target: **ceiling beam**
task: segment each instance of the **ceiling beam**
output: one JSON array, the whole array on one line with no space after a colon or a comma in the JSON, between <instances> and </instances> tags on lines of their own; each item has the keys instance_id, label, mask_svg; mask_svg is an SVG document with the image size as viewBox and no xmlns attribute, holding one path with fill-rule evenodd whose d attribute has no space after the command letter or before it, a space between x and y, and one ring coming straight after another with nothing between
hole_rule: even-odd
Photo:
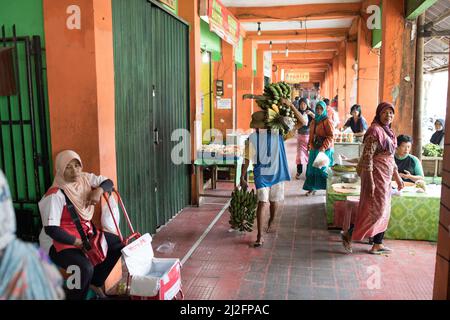
<instances>
[{"instance_id":1,"label":"ceiling beam","mask_svg":"<svg viewBox=\"0 0 450 320\"><path fill-rule=\"evenodd\" d=\"M285 40L283 41L294 40L323 40L324 42L336 40L338 38L345 38L348 32L348 28L329 28L325 29L309 29L305 31L305 29L288 30L274 31L263 31L261 36L258 36L257 32L247 32L247 38L253 40L268 41Z\"/></svg>"},{"instance_id":2,"label":"ceiling beam","mask_svg":"<svg viewBox=\"0 0 450 320\"><path fill-rule=\"evenodd\" d=\"M330 60L334 58L336 56L334 52L320 52L318 53L289 53L288 57L283 53L272 54L272 60L282 60L286 61L295 60Z\"/></svg>"},{"instance_id":3,"label":"ceiling beam","mask_svg":"<svg viewBox=\"0 0 450 320\"><path fill-rule=\"evenodd\" d=\"M332 60L311 60L297 61L273 60L272 58L272 63L279 66L284 65L290 65L288 66L296 65L300 68L309 68L320 67L318 68L327 67L331 67L332 65Z\"/></svg>"},{"instance_id":4,"label":"ceiling beam","mask_svg":"<svg viewBox=\"0 0 450 320\"><path fill-rule=\"evenodd\" d=\"M289 43L288 46L289 50L338 50L338 42L320 42L318 43L307 42L303 43ZM272 45L272 49L271 49L269 44L258 44L258 49L260 49L264 51L278 51L285 50L286 48L286 44L278 44L278 43Z\"/></svg>"},{"instance_id":5,"label":"ceiling beam","mask_svg":"<svg viewBox=\"0 0 450 320\"><path fill-rule=\"evenodd\" d=\"M345 18L359 16L361 8L361 3L332 3L328 4L314 4L298 5L284 6L262 7L230 7L228 8L240 22L252 22L298 20L313 20L332 19Z\"/></svg>"}]
</instances>

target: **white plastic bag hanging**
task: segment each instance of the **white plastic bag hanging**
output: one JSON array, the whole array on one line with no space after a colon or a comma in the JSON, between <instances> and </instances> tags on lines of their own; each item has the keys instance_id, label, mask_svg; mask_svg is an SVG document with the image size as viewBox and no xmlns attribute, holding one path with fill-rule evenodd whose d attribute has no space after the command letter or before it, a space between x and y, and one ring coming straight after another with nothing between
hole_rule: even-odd
<instances>
[{"instance_id":1,"label":"white plastic bag hanging","mask_svg":"<svg viewBox=\"0 0 450 320\"><path fill-rule=\"evenodd\" d=\"M330 163L330 160L327 155L323 152L319 152L313 164L313 167L320 169L325 168L323 167L328 167Z\"/></svg>"},{"instance_id":2,"label":"white plastic bag hanging","mask_svg":"<svg viewBox=\"0 0 450 320\"><path fill-rule=\"evenodd\" d=\"M118 235L117 229L114 223L114 221L112 217L111 212L108 207L108 203L107 205L106 201L102 208L101 221L102 226L104 231ZM117 223L117 227L119 227L120 223L120 213L119 208L115 199L114 196L110 195L109 198L109 203L115 219Z\"/></svg>"}]
</instances>

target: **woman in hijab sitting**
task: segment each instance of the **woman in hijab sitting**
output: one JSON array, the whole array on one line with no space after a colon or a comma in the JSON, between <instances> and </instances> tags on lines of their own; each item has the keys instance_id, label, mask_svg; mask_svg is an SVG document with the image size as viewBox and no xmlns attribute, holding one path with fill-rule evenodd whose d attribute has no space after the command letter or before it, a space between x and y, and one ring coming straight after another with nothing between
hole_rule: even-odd
<instances>
[{"instance_id":1,"label":"woman in hijab sitting","mask_svg":"<svg viewBox=\"0 0 450 320\"><path fill-rule=\"evenodd\" d=\"M319 169L314 167L313 164L320 152L324 152L329 159L329 166L333 166L333 152L334 140L333 142L334 134L333 125L327 114L327 109L326 104L322 101L317 103L315 111L315 118L310 125L309 148L310 151L306 175L306 180L303 189L307 191L306 196L310 196L315 194L317 190L326 190L327 181L328 175L327 171L328 167L324 167Z\"/></svg>"},{"instance_id":2,"label":"woman in hijab sitting","mask_svg":"<svg viewBox=\"0 0 450 320\"><path fill-rule=\"evenodd\" d=\"M79 288L67 290L67 299L84 300L90 287L102 298L104 294L101 288L120 257L123 246L120 240L116 235L98 230L91 221L94 213L94 206L100 202L101 197L104 192L112 192L114 182L104 177L82 172L82 162L78 154L72 151L63 151L57 155L55 162L56 175L52 186L39 203L42 220L44 227L40 236L41 247L49 248L50 258L60 267L64 269L74 265L80 267L81 284Z\"/></svg>"},{"instance_id":3,"label":"woman in hijab sitting","mask_svg":"<svg viewBox=\"0 0 450 320\"><path fill-rule=\"evenodd\" d=\"M64 299L63 280L58 270L49 259L43 250L30 243L26 243L16 238L16 220L10 192L6 179L2 171L0 169L0 300L57 300Z\"/></svg>"},{"instance_id":4,"label":"woman in hijab sitting","mask_svg":"<svg viewBox=\"0 0 450 320\"><path fill-rule=\"evenodd\" d=\"M437 119L435 122L435 127L436 131L432 136L430 142L434 144L438 145L442 148L444 147L444 143L445 131L444 132L445 125L445 121L442 119Z\"/></svg>"}]
</instances>

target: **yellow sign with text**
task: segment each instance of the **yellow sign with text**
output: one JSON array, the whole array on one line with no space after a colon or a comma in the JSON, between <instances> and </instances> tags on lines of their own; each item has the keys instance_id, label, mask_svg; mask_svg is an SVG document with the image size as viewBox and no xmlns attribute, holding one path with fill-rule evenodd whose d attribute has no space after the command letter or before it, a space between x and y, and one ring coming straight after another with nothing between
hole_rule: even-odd
<instances>
[{"instance_id":1,"label":"yellow sign with text","mask_svg":"<svg viewBox=\"0 0 450 320\"><path fill-rule=\"evenodd\" d=\"M310 73L308 72L287 72L285 77L285 81L288 83L293 83L291 84L300 83L306 83L310 81Z\"/></svg>"}]
</instances>

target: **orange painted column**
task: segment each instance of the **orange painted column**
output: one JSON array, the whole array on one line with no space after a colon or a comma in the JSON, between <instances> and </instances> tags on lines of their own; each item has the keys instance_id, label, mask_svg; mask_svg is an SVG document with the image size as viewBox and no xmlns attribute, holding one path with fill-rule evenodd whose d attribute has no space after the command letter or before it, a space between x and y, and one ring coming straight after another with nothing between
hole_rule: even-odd
<instances>
[{"instance_id":1,"label":"orange painted column","mask_svg":"<svg viewBox=\"0 0 450 320\"><path fill-rule=\"evenodd\" d=\"M254 90L255 94L262 94L264 89L264 51L258 48L256 57L257 69L256 75L254 79Z\"/></svg>"},{"instance_id":2,"label":"orange painted column","mask_svg":"<svg viewBox=\"0 0 450 320\"><path fill-rule=\"evenodd\" d=\"M241 98L245 94L250 94L254 93L253 82L254 75L253 74L253 45L252 40L244 39L243 48L243 67L238 70L237 81L237 128L245 131L250 129L251 116L253 111L253 100L245 100Z\"/></svg>"},{"instance_id":3,"label":"orange painted column","mask_svg":"<svg viewBox=\"0 0 450 320\"><path fill-rule=\"evenodd\" d=\"M404 0L390 1L382 0L383 8L382 26L383 34L382 39L383 43L381 52L380 73L380 100L393 103L396 107L397 115L403 115L407 114L412 116L404 117L398 116L395 120L393 126L395 131L399 134L405 134L412 135L414 103L415 53L415 41L411 39L412 29L412 25L406 25L404 15Z\"/></svg>"},{"instance_id":4,"label":"orange painted column","mask_svg":"<svg viewBox=\"0 0 450 320\"><path fill-rule=\"evenodd\" d=\"M357 46L356 42L352 41L347 41L346 52L346 99L345 118L349 117L350 109L356 103L357 93L357 74L354 67L356 62L356 50Z\"/></svg>"},{"instance_id":5,"label":"orange painted column","mask_svg":"<svg viewBox=\"0 0 450 320\"><path fill-rule=\"evenodd\" d=\"M339 57L337 54L333 60L333 90L328 98L331 100L338 94L339 86Z\"/></svg>"},{"instance_id":6,"label":"orange painted column","mask_svg":"<svg viewBox=\"0 0 450 320\"><path fill-rule=\"evenodd\" d=\"M360 18L358 32L357 54L358 60L358 71L357 94L357 103L361 105L362 109L362 113L368 122L370 124L374 118L379 101L378 86L379 88L379 56L372 50L371 37L371 31L368 30L366 20Z\"/></svg>"},{"instance_id":7,"label":"orange painted column","mask_svg":"<svg viewBox=\"0 0 450 320\"><path fill-rule=\"evenodd\" d=\"M182 18L189 23L189 50L190 88L190 117L191 139L191 157L194 161L197 153L196 151L202 143L202 126L201 103L200 83L201 71L201 59L200 36L200 22L198 2L197 0L184 0L182 1L178 1L178 12L181 18ZM195 206L199 204L199 196L197 192L196 178L194 173L191 178L191 186L192 202Z\"/></svg>"},{"instance_id":8,"label":"orange painted column","mask_svg":"<svg viewBox=\"0 0 450 320\"><path fill-rule=\"evenodd\" d=\"M231 109L218 109L218 100L214 101L214 127L222 132L224 142L225 142L227 131L233 131L233 107L235 92L233 81L235 73L234 51L233 46L222 40L222 57L220 62L214 62L214 87L216 84L216 80L223 80L224 88L224 94L221 100L229 100L230 102Z\"/></svg>"},{"instance_id":9,"label":"orange painted column","mask_svg":"<svg viewBox=\"0 0 450 320\"><path fill-rule=\"evenodd\" d=\"M338 99L338 110L339 118L341 123L339 124L344 124L344 119L346 115L347 104L346 97L346 61L347 63L346 54L346 43L347 42L343 41L340 46L339 55L339 76Z\"/></svg>"},{"instance_id":10,"label":"orange painted column","mask_svg":"<svg viewBox=\"0 0 450 320\"><path fill-rule=\"evenodd\" d=\"M62 150L71 149L79 153L82 159L85 171L105 175L116 181L115 127L114 108L114 74L111 2L107 0L64 0L58 1L44 0L43 4L46 45L48 90L51 138L53 157ZM70 6L75 10L75 14L66 14ZM67 25L67 21L72 21L72 24Z\"/></svg>"},{"instance_id":11,"label":"orange painted column","mask_svg":"<svg viewBox=\"0 0 450 320\"><path fill-rule=\"evenodd\" d=\"M436 262L433 297L434 300L450 300L450 243L449 239L450 229L450 80L449 85L447 101L447 113L445 133L446 131L443 167L443 178L442 187L441 206L439 227Z\"/></svg>"}]
</instances>

